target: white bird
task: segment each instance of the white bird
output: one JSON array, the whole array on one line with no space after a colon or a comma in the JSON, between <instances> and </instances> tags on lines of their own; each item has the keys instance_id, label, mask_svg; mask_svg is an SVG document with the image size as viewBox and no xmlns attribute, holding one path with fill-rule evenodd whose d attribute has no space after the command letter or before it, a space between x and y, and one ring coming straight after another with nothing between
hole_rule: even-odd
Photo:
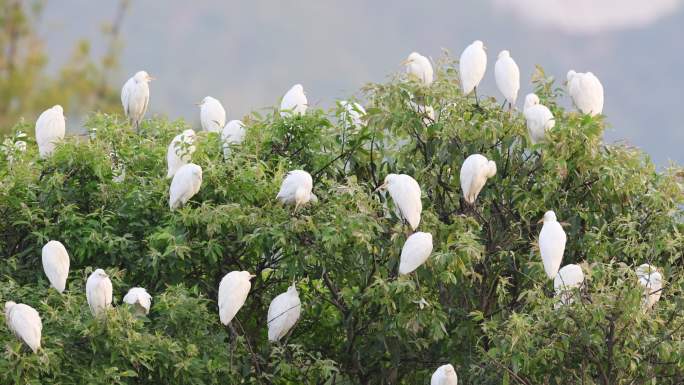
<instances>
[{"instance_id":1,"label":"white bird","mask_svg":"<svg viewBox=\"0 0 684 385\"><path fill-rule=\"evenodd\" d=\"M127 80L122 88L121 95L121 99L124 111L132 126L137 130L147 110L150 96L149 83L153 78L145 71L138 71L135 75Z\"/></svg>"},{"instance_id":2,"label":"white bird","mask_svg":"<svg viewBox=\"0 0 684 385\"><path fill-rule=\"evenodd\" d=\"M429 257L433 249L433 241L431 233L421 232L415 232L407 238L402 248L399 269L399 273L403 275L411 273L423 264Z\"/></svg>"},{"instance_id":3,"label":"white bird","mask_svg":"<svg viewBox=\"0 0 684 385\"><path fill-rule=\"evenodd\" d=\"M484 46L482 41L477 40L465 48L460 57L459 64L459 69L462 89L465 96L474 90L477 99L476 89L483 78L486 70L487 61L487 57Z\"/></svg>"},{"instance_id":4,"label":"white bird","mask_svg":"<svg viewBox=\"0 0 684 385\"><path fill-rule=\"evenodd\" d=\"M541 104L537 94L531 93L526 96L524 108L523 112L532 144L542 142L545 138L546 131L549 130L555 126L555 120L549 108Z\"/></svg>"},{"instance_id":5,"label":"white bird","mask_svg":"<svg viewBox=\"0 0 684 385\"><path fill-rule=\"evenodd\" d=\"M344 110L341 116L340 123L347 127L359 127L364 124L363 120L366 114L365 109L359 103L343 100L338 103Z\"/></svg>"},{"instance_id":6,"label":"white bird","mask_svg":"<svg viewBox=\"0 0 684 385\"><path fill-rule=\"evenodd\" d=\"M96 269L88 278L86 284L86 295L88 304L93 315L97 316L104 313L105 310L111 306L113 295L113 290L111 280L104 270L100 269Z\"/></svg>"},{"instance_id":7,"label":"white bird","mask_svg":"<svg viewBox=\"0 0 684 385\"><path fill-rule=\"evenodd\" d=\"M430 126L434 123L436 119L435 112L433 107L428 105L422 105L412 101L408 103L415 112L423 117L422 121L426 126Z\"/></svg>"},{"instance_id":8,"label":"white bird","mask_svg":"<svg viewBox=\"0 0 684 385\"><path fill-rule=\"evenodd\" d=\"M51 108L44 111L38 118L35 125L35 130L36 140L38 145L41 158L45 158L50 155L51 155L55 148L56 143L64 138L65 134L66 120L63 113L63 109L60 105L56 105Z\"/></svg>"},{"instance_id":9,"label":"white bird","mask_svg":"<svg viewBox=\"0 0 684 385\"><path fill-rule=\"evenodd\" d=\"M520 87L520 73L519 68L515 61L511 57L509 51L503 49L499 54L495 66L495 76L497 87L504 97L506 101L508 101L510 106L515 105Z\"/></svg>"},{"instance_id":10,"label":"white bird","mask_svg":"<svg viewBox=\"0 0 684 385\"><path fill-rule=\"evenodd\" d=\"M270 304L267 315L268 331L268 337L269 341L276 342L286 335L299 319L301 311L301 304L297 289L294 284L289 287L287 291L275 297Z\"/></svg>"},{"instance_id":11,"label":"white bird","mask_svg":"<svg viewBox=\"0 0 684 385\"><path fill-rule=\"evenodd\" d=\"M554 279L554 287L556 294L560 300L556 307L562 304L570 304L574 302L574 289L581 287L584 281L584 275L581 267L576 264L569 264L562 267L558 272Z\"/></svg>"},{"instance_id":12,"label":"white bird","mask_svg":"<svg viewBox=\"0 0 684 385\"><path fill-rule=\"evenodd\" d=\"M239 310L244 304L251 287L250 279L255 276L246 271L233 271L226 274L219 283L218 305L221 324L228 325L235 316Z\"/></svg>"},{"instance_id":13,"label":"white bird","mask_svg":"<svg viewBox=\"0 0 684 385\"><path fill-rule=\"evenodd\" d=\"M430 385L458 385L457 376L454 368L451 364L447 364L439 367L432 375Z\"/></svg>"},{"instance_id":14,"label":"white bird","mask_svg":"<svg viewBox=\"0 0 684 385\"><path fill-rule=\"evenodd\" d=\"M308 105L308 101L301 84L296 84L291 87L283 97L281 101L280 110L280 114L284 117L290 115L304 115L307 109Z\"/></svg>"},{"instance_id":15,"label":"white bird","mask_svg":"<svg viewBox=\"0 0 684 385\"><path fill-rule=\"evenodd\" d=\"M230 120L225 126L222 130L221 135L221 140L224 154L224 158L228 156L230 152L230 146L239 144L243 142L246 132L243 122L239 120Z\"/></svg>"},{"instance_id":16,"label":"white bird","mask_svg":"<svg viewBox=\"0 0 684 385\"><path fill-rule=\"evenodd\" d=\"M45 275L46 275L52 287L54 287L61 294L65 289L67 279L70 265L70 259L67 251L62 243L58 241L51 240L42 247L42 263Z\"/></svg>"},{"instance_id":17,"label":"white bird","mask_svg":"<svg viewBox=\"0 0 684 385\"><path fill-rule=\"evenodd\" d=\"M461 187L465 201L470 204L474 204L480 192L484 186L488 178L495 176L497 171L497 167L495 162L480 154L473 154L465 159L460 171L460 181Z\"/></svg>"},{"instance_id":18,"label":"white bird","mask_svg":"<svg viewBox=\"0 0 684 385\"><path fill-rule=\"evenodd\" d=\"M561 225L557 220L554 211L550 210L544 214L542 221L543 225L539 237L538 243L545 271L549 279L555 279L561 264L567 239L566 234Z\"/></svg>"},{"instance_id":19,"label":"white bird","mask_svg":"<svg viewBox=\"0 0 684 385\"><path fill-rule=\"evenodd\" d=\"M168 170L167 174L167 178L172 178L178 170L181 167L191 161L192 154L196 151L196 147L194 143L196 139L196 134L194 130L190 129L186 129L180 134L176 135L167 148L167 166Z\"/></svg>"},{"instance_id":20,"label":"white bird","mask_svg":"<svg viewBox=\"0 0 684 385\"><path fill-rule=\"evenodd\" d=\"M419 185L415 179L408 175L404 174L388 174L385 178L383 184L376 190L388 190L396 207L399 211L400 217L406 220L414 231L419 225L422 211L421 190Z\"/></svg>"},{"instance_id":21,"label":"white bird","mask_svg":"<svg viewBox=\"0 0 684 385\"><path fill-rule=\"evenodd\" d=\"M312 192L313 182L311 175L307 172L302 170L293 170L287 174L282 183L276 198L285 204L295 204L295 211L301 206L311 201L316 201L317 199Z\"/></svg>"},{"instance_id":22,"label":"white bird","mask_svg":"<svg viewBox=\"0 0 684 385\"><path fill-rule=\"evenodd\" d=\"M636 273L640 283L644 289L644 299L643 303L645 308L648 309L652 308L660 299L662 291L662 276L653 265L643 264L636 269Z\"/></svg>"},{"instance_id":23,"label":"white bird","mask_svg":"<svg viewBox=\"0 0 684 385\"><path fill-rule=\"evenodd\" d=\"M123 302L128 304L134 307L135 314L139 316L143 316L148 314L151 306L151 302L152 298L150 294L144 288L138 287L132 287L123 298Z\"/></svg>"},{"instance_id":24,"label":"white bird","mask_svg":"<svg viewBox=\"0 0 684 385\"><path fill-rule=\"evenodd\" d=\"M201 167L193 163L182 165L175 174L172 180L169 191L169 206L172 211L183 205L196 194L199 192L201 185L203 172Z\"/></svg>"},{"instance_id":25,"label":"white bird","mask_svg":"<svg viewBox=\"0 0 684 385\"><path fill-rule=\"evenodd\" d=\"M5 302L5 317L8 328L21 340L29 346L31 350L35 353L40 349L41 343L42 323L39 313L32 307L28 305L20 303L18 304L12 301Z\"/></svg>"},{"instance_id":26,"label":"white bird","mask_svg":"<svg viewBox=\"0 0 684 385\"><path fill-rule=\"evenodd\" d=\"M200 118L202 129L211 132L218 132L225 126L226 118L226 112L220 101L210 96L206 96L201 102L196 104L200 107Z\"/></svg>"},{"instance_id":27,"label":"white bird","mask_svg":"<svg viewBox=\"0 0 684 385\"><path fill-rule=\"evenodd\" d=\"M583 113L593 116L602 113L604 101L604 93L602 84L596 76L590 72L582 73L578 73L571 69L567 74L567 84L568 92L577 108Z\"/></svg>"},{"instance_id":28,"label":"white bird","mask_svg":"<svg viewBox=\"0 0 684 385\"><path fill-rule=\"evenodd\" d=\"M410 78L416 78L421 83L426 86L430 86L433 82L433 68L428 58L416 52L412 52L402 64L406 65L406 71Z\"/></svg>"}]
</instances>

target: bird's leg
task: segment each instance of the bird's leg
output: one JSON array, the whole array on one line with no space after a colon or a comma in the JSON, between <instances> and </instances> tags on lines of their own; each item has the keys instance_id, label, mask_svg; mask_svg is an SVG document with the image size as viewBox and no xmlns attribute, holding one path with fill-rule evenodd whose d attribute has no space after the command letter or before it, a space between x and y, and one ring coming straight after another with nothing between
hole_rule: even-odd
<instances>
[{"instance_id":1,"label":"bird's leg","mask_svg":"<svg viewBox=\"0 0 684 385\"><path fill-rule=\"evenodd\" d=\"M229 344L229 355L230 359L229 363L229 367L232 371L233 365L233 359L236 346L237 338L237 334L231 323L230 323L226 326L229 328L234 340L234 344Z\"/></svg>"},{"instance_id":2,"label":"bird's leg","mask_svg":"<svg viewBox=\"0 0 684 385\"><path fill-rule=\"evenodd\" d=\"M477 94L477 87L474 87L473 91L474 93L476 104L479 108L479 102Z\"/></svg>"},{"instance_id":3,"label":"bird's leg","mask_svg":"<svg viewBox=\"0 0 684 385\"><path fill-rule=\"evenodd\" d=\"M504 97L504 100L501 106L502 111L505 107L507 101ZM510 106L510 103L509 104ZM510 110L510 107L509 108Z\"/></svg>"}]
</instances>

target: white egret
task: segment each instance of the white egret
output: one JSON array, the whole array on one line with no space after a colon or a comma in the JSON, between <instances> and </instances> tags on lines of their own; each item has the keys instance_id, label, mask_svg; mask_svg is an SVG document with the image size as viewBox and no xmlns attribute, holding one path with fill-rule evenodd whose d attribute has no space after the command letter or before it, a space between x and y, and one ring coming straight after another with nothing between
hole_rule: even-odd
<instances>
[{"instance_id":1,"label":"white egret","mask_svg":"<svg viewBox=\"0 0 684 385\"><path fill-rule=\"evenodd\" d=\"M113 290L111 280L104 270L100 269L97 269L91 273L86 282L86 295L88 304L93 315L98 316L103 313L111 306L113 295Z\"/></svg>"},{"instance_id":2,"label":"white egret","mask_svg":"<svg viewBox=\"0 0 684 385\"><path fill-rule=\"evenodd\" d=\"M412 272L422 265L429 257L433 249L433 241L431 233L421 232L415 232L407 238L402 248L399 269L399 274L408 274Z\"/></svg>"},{"instance_id":3,"label":"white egret","mask_svg":"<svg viewBox=\"0 0 684 385\"><path fill-rule=\"evenodd\" d=\"M415 179L408 175L404 174L388 174L385 178L383 184L376 190L388 190L393 201L398 210L401 217L406 220L414 231L419 225L422 211L421 190L419 185Z\"/></svg>"},{"instance_id":4,"label":"white egret","mask_svg":"<svg viewBox=\"0 0 684 385\"><path fill-rule=\"evenodd\" d=\"M206 96L201 102L196 104L200 107L200 118L202 129L211 132L218 132L225 126L226 118L226 112L220 101L210 96Z\"/></svg>"},{"instance_id":5,"label":"white egret","mask_svg":"<svg viewBox=\"0 0 684 385\"><path fill-rule=\"evenodd\" d=\"M475 91L475 96L477 101L477 94L476 89L483 78L486 70L487 61L487 57L484 46L482 41L477 40L465 48L460 57L459 64L459 69L462 88L464 95L468 95L470 92Z\"/></svg>"},{"instance_id":6,"label":"white egret","mask_svg":"<svg viewBox=\"0 0 684 385\"><path fill-rule=\"evenodd\" d=\"M524 108L523 112L532 144L535 144L541 142L545 139L545 132L555 126L555 120L549 108L541 104L537 94L531 93L526 96Z\"/></svg>"},{"instance_id":7,"label":"white egret","mask_svg":"<svg viewBox=\"0 0 684 385\"><path fill-rule=\"evenodd\" d=\"M447 364L439 367L432 375L430 385L458 385L457 376L454 368L451 364Z\"/></svg>"},{"instance_id":8,"label":"white egret","mask_svg":"<svg viewBox=\"0 0 684 385\"><path fill-rule=\"evenodd\" d=\"M61 294L65 289L67 279L70 265L70 259L67 251L62 243L58 241L52 240L43 246L41 259L45 275L46 275L52 287L56 289Z\"/></svg>"},{"instance_id":9,"label":"white egret","mask_svg":"<svg viewBox=\"0 0 684 385\"><path fill-rule=\"evenodd\" d=\"M150 96L149 83L153 78L145 71L138 71L135 75L127 80L122 88L121 95L121 99L124 111L132 126L137 130L147 110Z\"/></svg>"},{"instance_id":10,"label":"white egret","mask_svg":"<svg viewBox=\"0 0 684 385\"><path fill-rule=\"evenodd\" d=\"M549 279L554 279L558 272L562 260L567 239L566 234L561 225L557 220L554 210L548 210L544 215L542 220L543 224L539 237L539 247L545 271Z\"/></svg>"},{"instance_id":11,"label":"white egret","mask_svg":"<svg viewBox=\"0 0 684 385\"><path fill-rule=\"evenodd\" d=\"M339 102L340 106L344 108L344 111L341 115L341 124L347 127L359 127L365 124L363 120L366 114L365 109L359 103L343 100Z\"/></svg>"},{"instance_id":12,"label":"white egret","mask_svg":"<svg viewBox=\"0 0 684 385\"><path fill-rule=\"evenodd\" d=\"M250 280L255 276L246 271L233 271L226 274L219 283L218 305L221 324L228 325L235 316L239 310L244 304L251 288L251 284Z\"/></svg>"},{"instance_id":13,"label":"white egret","mask_svg":"<svg viewBox=\"0 0 684 385\"><path fill-rule=\"evenodd\" d=\"M202 181L202 168L194 163L190 163L180 167L173 177L169 191L169 206L172 211L183 205L196 194L199 192Z\"/></svg>"},{"instance_id":14,"label":"white egret","mask_svg":"<svg viewBox=\"0 0 684 385\"><path fill-rule=\"evenodd\" d=\"M556 294L560 301L556 306L565 305L570 304L574 302L574 289L581 287L584 281L584 275L581 267L576 264L569 264L561 267L554 279L554 287Z\"/></svg>"},{"instance_id":15,"label":"white egret","mask_svg":"<svg viewBox=\"0 0 684 385\"><path fill-rule=\"evenodd\" d=\"M301 309L301 304L297 289L293 283L286 292L280 294L273 299L269 306L267 317L268 329L268 337L269 341L276 342L283 338L296 323L300 317Z\"/></svg>"},{"instance_id":16,"label":"white egret","mask_svg":"<svg viewBox=\"0 0 684 385\"><path fill-rule=\"evenodd\" d=\"M497 167L495 162L480 154L473 154L465 159L460 171L460 181L461 187L465 201L470 204L474 204L480 192L484 186L488 178L495 176L497 171Z\"/></svg>"},{"instance_id":17,"label":"white egret","mask_svg":"<svg viewBox=\"0 0 684 385\"><path fill-rule=\"evenodd\" d=\"M18 338L28 345L34 354L40 349L41 345L42 322L39 313L32 307L28 305L20 303L18 304L12 301L5 302L5 315L7 326L15 335Z\"/></svg>"},{"instance_id":18,"label":"white egret","mask_svg":"<svg viewBox=\"0 0 684 385\"><path fill-rule=\"evenodd\" d=\"M510 106L515 105L520 87L520 73L519 68L515 61L511 57L509 51L503 49L499 54L495 66L495 77L497 86L499 90L505 98L504 105L507 100Z\"/></svg>"},{"instance_id":19,"label":"white egret","mask_svg":"<svg viewBox=\"0 0 684 385\"><path fill-rule=\"evenodd\" d=\"M304 115L308 106L308 101L301 84L296 84L291 87L283 97L281 101L280 110L280 114L284 117L290 115Z\"/></svg>"},{"instance_id":20,"label":"white egret","mask_svg":"<svg viewBox=\"0 0 684 385\"><path fill-rule=\"evenodd\" d=\"M423 56L416 52L412 52L402 64L406 65L406 71L409 77L417 79L421 83L426 86L430 86L433 81L433 69L429 59L427 57Z\"/></svg>"},{"instance_id":21,"label":"white egret","mask_svg":"<svg viewBox=\"0 0 684 385\"><path fill-rule=\"evenodd\" d=\"M577 108L583 113L593 116L602 113L604 101L604 93L602 84L596 76L590 72L582 73L578 73L571 69L567 74L567 86L568 92Z\"/></svg>"},{"instance_id":22,"label":"white egret","mask_svg":"<svg viewBox=\"0 0 684 385\"><path fill-rule=\"evenodd\" d=\"M152 298L150 294L144 288L138 287L132 287L123 298L123 302L128 304L132 306L137 316L143 316L148 314L150 310Z\"/></svg>"},{"instance_id":23,"label":"white egret","mask_svg":"<svg viewBox=\"0 0 684 385\"><path fill-rule=\"evenodd\" d=\"M239 120L230 120L225 126L222 130L221 135L221 140L224 154L224 158L228 156L230 152L230 146L242 143L246 134L246 131L243 122Z\"/></svg>"},{"instance_id":24,"label":"white egret","mask_svg":"<svg viewBox=\"0 0 684 385\"><path fill-rule=\"evenodd\" d=\"M311 175L307 172L303 170L294 170L289 172L282 182L280 189L276 197L277 199L286 204L295 204L295 211L301 206L311 201L316 201L315 195L312 193L313 181Z\"/></svg>"},{"instance_id":25,"label":"white egret","mask_svg":"<svg viewBox=\"0 0 684 385\"><path fill-rule=\"evenodd\" d=\"M178 170L181 167L191 161L192 154L196 151L196 147L194 143L196 139L196 134L194 130L190 129L186 129L180 134L176 135L167 148L167 178L172 178Z\"/></svg>"},{"instance_id":26,"label":"white egret","mask_svg":"<svg viewBox=\"0 0 684 385\"><path fill-rule=\"evenodd\" d=\"M659 301L662 291L662 276L653 265L643 264L636 269L636 272L639 282L644 288L644 300L643 302L645 309L650 309Z\"/></svg>"},{"instance_id":27,"label":"white egret","mask_svg":"<svg viewBox=\"0 0 684 385\"><path fill-rule=\"evenodd\" d=\"M432 124L436 121L435 111L433 107L428 105L423 105L413 102L409 102L409 104L414 111L423 117L422 122L427 126Z\"/></svg>"},{"instance_id":28,"label":"white egret","mask_svg":"<svg viewBox=\"0 0 684 385\"><path fill-rule=\"evenodd\" d=\"M35 125L35 134L41 158L45 158L52 154L55 148L56 143L64 138L65 134L66 120L63 113L63 109L60 105L56 105L42 112L38 118Z\"/></svg>"}]
</instances>

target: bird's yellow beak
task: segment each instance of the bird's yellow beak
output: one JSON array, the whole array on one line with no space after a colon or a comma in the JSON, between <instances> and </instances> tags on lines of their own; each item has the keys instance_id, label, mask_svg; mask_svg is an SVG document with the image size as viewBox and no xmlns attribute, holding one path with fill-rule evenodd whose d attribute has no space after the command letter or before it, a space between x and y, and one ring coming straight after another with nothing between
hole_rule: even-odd
<instances>
[{"instance_id":1,"label":"bird's yellow beak","mask_svg":"<svg viewBox=\"0 0 684 385\"><path fill-rule=\"evenodd\" d=\"M543 223L544 219L543 218L538 221L537 220L537 224Z\"/></svg>"},{"instance_id":2,"label":"bird's yellow beak","mask_svg":"<svg viewBox=\"0 0 684 385\"><path fill-rule=\"evenodd\" d=\"M151 76L148 76L148 81L152 81L157 79L156 78Z\"/></svg>"},{"instance_id":3,"label":"bird's yellow beak","mask_svg":"<svg viewBox=\"0 0 684 385\"><path fill-rule=\"evenodd\" d=\"M201 106L203 103L201 101L199 102L194 103L194 105L199 106Z\"/></svg>"},{"instance_id":4,"label":"bird's yellow beak","mask_svg":"<svg viewBox=\"0 0 684 385\"><path fill-rule=\"evenodd\" d=\"M569 227L570 225L570 223L566 222L559 222L559 224L563 227Z\"/></svg>"},{"instance_id":5,"label":"bird's yellow beak","mask_svg":"<svg viewBox=\"0 0 684 385\"><path fill-rule=\"evenodd\" d=\"M255 278L257 276L253 274L250 274L250 279L253 278Z\"/></svg>"},{"instance_id":6,"label":"bird's yellow beak","mask_svg":"<svg viewBox=\"0 0 684 385\"><path fill-rule=\"evenodd\" d=\"M387 183L383 183L383 184L374 190L373 193L380 191L386 188L387 187Z\"/></svg>"},{"instance_id":7,"label":"bird's yellow beak","mask_svg":"<svg viewBox=\"0 0 684 385\"><path fill-rule=\"evenodd\" d=\"M408 65L410 62L411 61L407 59L405 60L404 60L399 64L404 65Z\"/></svg>"}]
</instances>

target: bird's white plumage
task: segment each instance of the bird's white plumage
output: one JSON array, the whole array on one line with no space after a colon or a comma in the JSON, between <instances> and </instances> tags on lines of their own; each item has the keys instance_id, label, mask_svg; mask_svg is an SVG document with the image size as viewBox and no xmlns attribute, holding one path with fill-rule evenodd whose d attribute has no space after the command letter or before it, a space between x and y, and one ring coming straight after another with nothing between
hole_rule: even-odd
<instances>
[{"instance_id":1,"label":"bird's white plumage","mask_svg":"<svg viewBox=\"0 0 684 385\"><path fill-rule=\"evenodd\" d=\"M196 194L199 192L202 181L202 168L194 163L182 165L175 174L172 180L169 191L169 205L171 210L174 210L184 204Z\"/></svg>"},{"instance_id":2,"label":"bird's white plumage","mask_svg":"<svg viewBox=\"0 0 684 385\"><path fill-rule=\"evenodd\" d=\"M408 103L412 109L419 115L423 116L422 122L427 126L428 126L434 123L436 119L434 107L427 105L422 105L412 101Z\"/></svg>"},{"instance_id":3,"label":"bird's white plumage","mask_svg":"<svg viewBox=\"0 0 684 385\"><path fill-rule=\"evenodd\" d=\"M250 280L252 276L246 271L233 271L226 274L222 279L219 285L218 305L221 324L228 325L235 316L239 310L244 304L251 288L251 284Z\"/></svg>"},{"instance_id":4,"label":"bird's white plumage","mask_svg":"<svg viewBox=\"0 0 684 385\"><path fill-rule=\"evenodd\" d=\"M301 310L301 302L296 288L293 284L286 292L280 294L273 299L269 306L267 317L268 329L268 337L269 341L276 342L286 335L289 331L296 323L300 316Z\"/></svg>"},{"instance_id":5,"label":"bird's white plumage","mask_svg":"<svg viewBox=\"0 0 684 385\"><path fill-rule=\"evenodd\" d=\"M464 95L466 95L473 91L479 84L484 76L486 70L487 60L487 56L482 41L477 40L465 48L460 57L459 64L459 70L461 82L461 85Z\"/></svg>"},{"instance_id":6,"label":"bird's white plumage","mask_svg":"<svg viewBox=\"0 0 684 385\"><path fill-rule=\"evenodd\" d=\"M66 121L63 113L63 109L60 105L56 105L51 108L44 111L38 118L35 125L35 130L36 140L41 158L44 158L52 154L55 148L56 143L64 138L65 134Z\"/></svg>"},{"instance_id":7,"label":"bird's white plumage","mask_svg":"<svg viewBox=\"0 0 684 385\"><path fill-rule=\"evenodd\" d=\"M581 287L584 281L584 275L581 267L576 264L568 264L560 269L554 279L554 287L556 294L560 301L558 305L563 304L570 304L574 302L574 289Z\"/></svg>"},{"instance_id":8,"label":"bird's white plumage","mask_svg":"<svg viewBox=\"0 0 684 385\"><path fill-rule=\"evenodd\" d=\"M401 216L406 220L414 231L419 225L422 211L421 190L419 185L415 179L408 175L404 174L388 174L385 178L384 183L380 188L386 188L389 192L395 205L398 209Z\"/></svg>"},{"instance_id":9,"label":"bird's white plumage","mask_svg":"<svg viewBox=\"0 0 684 385\"><path fill-rule=\"evenodd\" d=\"M304 115L308 107L308 101L301 84L296 84L291 87L283 97L281 101L280 110L281 116L296 115Z\"/></svg>"},{"instance_id":10,"label":"bird's white plumage","mask_svg":"<svg viewBox=\"0 0 684 385\"><path fill-rule=\"evenodd\" d=\"M507 101L512 105L515 105L520 85L520 74L519 67L510 55L509 51L504 50L499 53L498 58L495 64L495 78L497 86L499 90Z\"/></svg>"},{"instance_id":11,"label":"bird's white plumage","mask_svg":"<svg viewBox=\"0 0 684 385\"><path fill-rule=\"evenodd\" d=\"M545 271L549 279L555 279L561 264L567 239L566 234L561 225L557 220L554 212L550 210L545 213L543 219L543 225L539 237L539 247Z\"/></svg>"},{"instance_id":12,"label":"bird's white plumage","mask_svg":"<svg viewBox=\"0 0 684 385\"><path fill-rule=\"evenodd\" d=\"M86 295L88 304L93 315L97 316L101 314L104 314L105 310L111 306L113 295L113 290L111 280L104 270L100 269L97 269L91 273L86 282Z\"/></svg>"},{"instance_id":13,"label":"bird's white plumage","mask_svg":"<svg viewBox=\"0 0 684 385\"><path fill-rule=\"evenodd\" d=\"M65 290L66 283L68 276L70 264L70 261L68 253L63 244L59 241L51 240L43 246L41 258L44 271L52 287L61 293Z\"/></svg>"},{"instance_id":14,"label":"bird's white plumage","mask_svg":"<svg viewBox=\"0 0 684 385\"><path fill-rule=\"evenodd\" d=\"M219 132L225 126L226 118L226 112L220 101L210 96L206 96L200 104L200 118L202 129L211 132Z\"/></svg>"},{"instance_id":15,"label":"bird's white plumage","mask_svg":"<svg viewBox=\"0 0 684 385\"><path fill-rule=\"evenodd\" d=\"M144 288L138 287L132 287L123 298L123 302L133 306L137 315L148 315L151 305L152 298L150 294Z\"/></svg>"},{"instance_id":16,"label":"bird's white plumage","mask_svg":"<svg viewBox=\"0 0 684 385\"><path fill-rule=\"evenodd\" d=\"M338 102L344 110L340 117L340 123L345 126L350 127L359 127L364 124L363 120L366 114L365 108L359 104L355 102L351 102L344 100Z\"/></svg>"},{"instance_id":17,"label":"bird's white plumage","mask_svg":"<svg viewBox=\"0 0 684 385\"><path fill-rule=\"evenodd\" d=\"M541 142L545 139L546 130L549 130L555 126L555 120L549 108L541 104L537 95L533 93L526 95L524 108L523 112L530 137L533 144Z\"/></svg>"},{"instance_id":18,"label":"bird's white plumage","mask_svg":"<svg viewBox=\"0 0 684 385\"><path fill-rule=\"evenodd\" d=\"M460 181L461 187L465 201L470 204L474 204L480 192L484 186L488 178L493 177L497 171L496 163L487 159L486 157L480 154L473 154L465 159L460 171Z\"/></svg>"},{"instance_id":19,"label":"bird's white plumage","mask_svg":"<svg viewBox=\"0 0 684 385\"><path fill-rule=\"evenodd\" d=\"M310 174L303 170L293 170L287 174L282 183L276 198L286 204L293 204L298 207L307 203L315 199L312 192L313 184L313 180Z\"/></svg>"},{"instance_id":20,"label":"bird's white plumage","mask_svg":"<svg viewBox=\"0 0 684 385\"><path fill-rule=\"evenodd\" d=\"M412 272L422 265L429 257L433 249L433 241L431 233L419 232L415 232L407 238L402 248L400 260L399 271L400 274L408 274Z\"/></svg>"},{"instance_id":21,"label":"bird's white plumage","mask_svg":"<svg viewBox=\"0 0 684 385\"><path fill-rule=\"evenodd\" d=\"M577 108L583 113L593 116L602 113L604 101L604 92L602 84L592 72L580 73L570 70L567 74L567 86L568 92Z\"/></svg>"},{"instance_id":22,"label":"bird's white plumage","mask_svg":"<svg viewBox=\"0 0 684 385\"><path fill-rule=\"evenodd\" d=\"M121 99L125 115L129 118L132 126L137 130L147 110L150 96L149 83L152 79L146 71L138 71L135 75L127 80L122 88L121 95Z\"/></svg>"},{"instance_id":23,"label":"bird's white plumage","mask_svg":"<svg viewBox=\"0 0 684 385\"><path fill-rule=\"evenodd\" d=\"M242 121L238 120L231 120L226 124L221 133L221 139L224 157L227 157L230 153L230 146L240 144L242 143L246 134L246 130L244 125Z\"/></svg>"},{"instance_id":24,"label":"bird's white plumage","mask_svg":"<svg viewBox=\"0 0 684 385\"><path fill-rule=\"evenodd\" d=\"M641 264L636 270L637 277L641 286L643 287L644 291L644 301L643 299L644 308L649 309L653 307L660 299L662 291L662 276L653 265L645 264Z\"/></svg>"},{"instance_id":25,"label":"bird's white plumage","mask_svg":"<svg viewBox=\"0 0 684 385\"><path fill-rule=\"evenodd\" d=\"M35 353L40 349L41 344L42 322L39 313L32 307L28 305L20 303L18 304L12 301L5 302L5 317L8 328L21 340L29 346L31 350Z\"/></svg>"},{"instance_id":26,"label":"bird's white plumage","mask_svg":"<svg viewBox=\"0 0 684 385\"><path fill-rule=\"evenodd\" d=\"M451 364L447 364L441 366L435 371L431 377L430 385L458 385L457 376L454 368Z\"/></svg>"},{"instance_id":27,"label":"bird's white plumage","mask_svg":"<svg viewBox=\"0 0 684 385\"><path fill-rule=\"evenodd\" d=\"M404 63L406 64L406 71L409 77L416 79L425 86L429 86L432 84L434 75L432 66L429 59L427 57L423 56L416 52L412 52Z\"/></svg>"},{"instance_id":28,"label":"bird's white plumage","mask_svg":"<svg viewBox=\"0 0 684 385\"><path fill-rule=\"evenodd\" d=\"M190 129L186 129L180 134L176 135L167 148L167 178L172 178L181 166L190 163L192 155L196 150L194 143L196 139L196 134L194 130Z\"/></svg>"}]
</instances>

